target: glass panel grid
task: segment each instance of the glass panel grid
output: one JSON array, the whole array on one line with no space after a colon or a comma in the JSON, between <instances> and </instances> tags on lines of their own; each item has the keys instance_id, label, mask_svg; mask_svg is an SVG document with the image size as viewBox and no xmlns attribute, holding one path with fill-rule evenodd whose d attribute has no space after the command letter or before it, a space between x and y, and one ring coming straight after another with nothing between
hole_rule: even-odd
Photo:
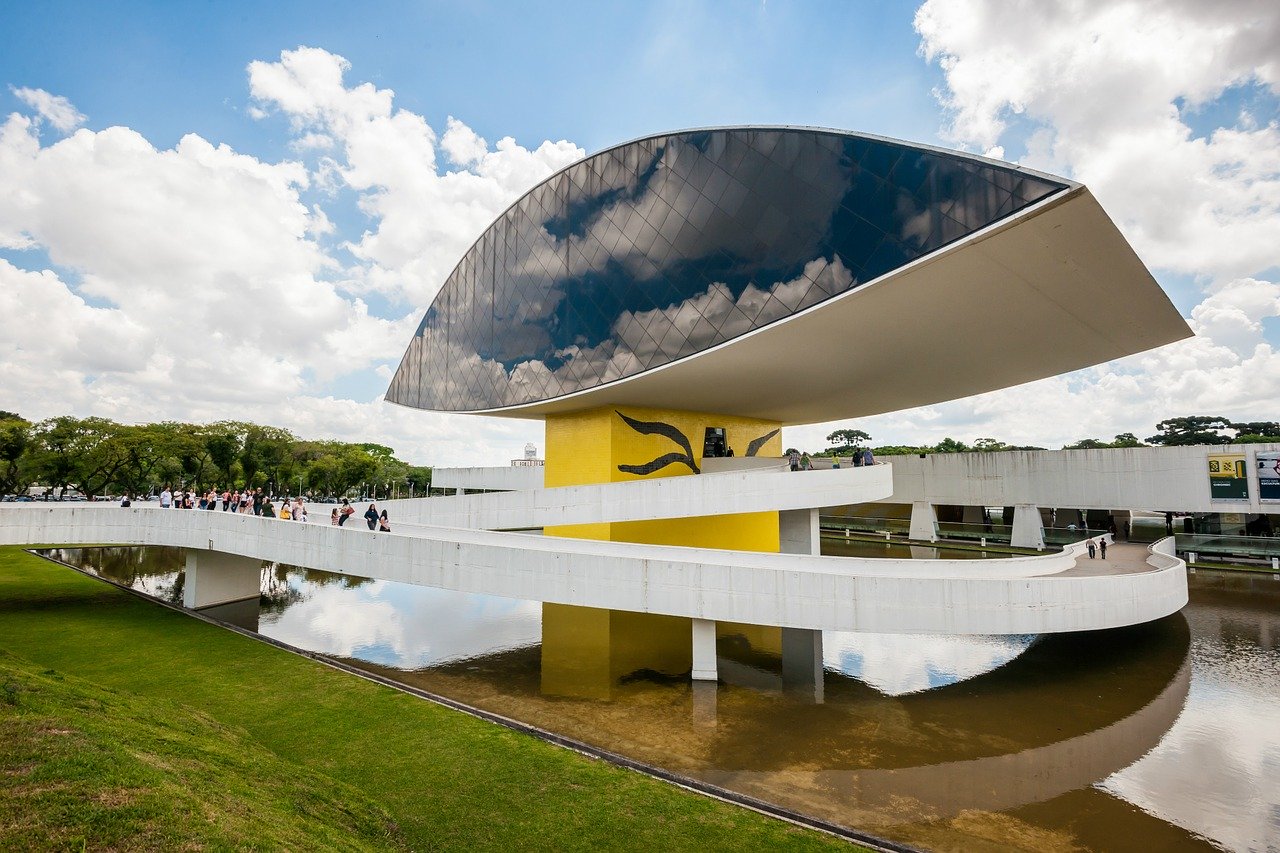
<instances>
[{"instance_id":1,"label":"glass panel grid","mask_svg":"<svg viewBox=\"0 0 1280 853\"><path fill-rule=\"evenodd\" d=\"M647 139L582 160L532 190L492 226L457 265L423 320L386 395L389 400L436 410L471 410L522 404L577 391L682 358L821 302L974 232L1067 187L1015 169L896 143L825 131L726 129Z\"/></svg>"}]
</instances>

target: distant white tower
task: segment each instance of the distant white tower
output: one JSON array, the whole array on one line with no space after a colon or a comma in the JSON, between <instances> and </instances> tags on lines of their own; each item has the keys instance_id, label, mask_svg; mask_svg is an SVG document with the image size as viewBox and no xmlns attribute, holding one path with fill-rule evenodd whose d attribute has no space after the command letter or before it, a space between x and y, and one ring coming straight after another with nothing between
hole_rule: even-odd
<instances>
[{"instance_id":1,"label":"distant white tower","mask_svg":"<svg viewBox=\"0 0 1280 853\"><path fill-rule=\"evenodd\" d=\"M537 458L537 446L532 443L527 443L524 448L523 458L511 460L511 465L516 467L529 466L544 466L544 460Z\"/></svg>"}]
</instances>

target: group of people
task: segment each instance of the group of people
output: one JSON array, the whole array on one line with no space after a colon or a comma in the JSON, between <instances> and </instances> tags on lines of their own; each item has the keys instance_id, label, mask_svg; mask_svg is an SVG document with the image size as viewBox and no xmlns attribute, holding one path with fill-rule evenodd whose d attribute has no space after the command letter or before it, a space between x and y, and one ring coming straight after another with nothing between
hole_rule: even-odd
<instances>
[{"instance_id":1,"label":"group of people","mask_svg":"<svg viewBox=\"0 0 1280 853\"><path fill-rule=\"evenodd\" d=\"M378 530L384 532L391 532L388 513L385 509L379 513L374 503L370 503L368 508L363 515L369 530ZM347 499L343 499L340 507L333 508L330 519L330 524L334 526L343 526L350 517L355 514L355 508L351 506Z\"/></svg>"},{"instance_id":2,"label":"group of people","mask_svg":"<svg viewBox=\"0 0 1280 853\"><path fill-rule=\"evenodd\" d=\"M791 471L807 471L812 469L813 464L809 454L793 450L788 455L789 466ZM860 450L856 449L852 451L851 460L852 467L858 467L871 466L875 464L873 452L868 448ZM833 461L832 467L836 469L842 467L839 455L832 457Z\"/></svg>"},{"instance_id":3,"label":"group of people","mask_svg":"<svg viewBox=\"0 0 1280 853\"><path fill-rule=\"evenodd\" d=\"M264 494L261 488L253 489L219 491L214 488L203 494L180 490L175 492L167 485L161 492L159 498L161 508L192 509L211 511L215 510L305 522L309 520L308 509L302 496L278 498L278 507L275 498ZM387 510L378 511L375 504L371 503L363 516L369 530L391 531ZM340 507L333 508L330 519L332 526L343 526L356 510L344 498ZM127 496L122 502L122 506L129 506L130 502Z\"/></svg>"},{"instance_id":4,"label":"group of people","mask_svg":"<svg viewBox=\"0 0 1280 853\"><path fill-rule=\"evenodd\" d=\"M226 490L219 492L216 488L202 494L181 490L174 492L167 485L160 493L159 500L161 508L193 509L211 511L217 510L290 520L307 521L307 510L303 497L280 497L278 508L276 502L277 498L264 494L262 489Z\"/></svg>"}]
</instances>

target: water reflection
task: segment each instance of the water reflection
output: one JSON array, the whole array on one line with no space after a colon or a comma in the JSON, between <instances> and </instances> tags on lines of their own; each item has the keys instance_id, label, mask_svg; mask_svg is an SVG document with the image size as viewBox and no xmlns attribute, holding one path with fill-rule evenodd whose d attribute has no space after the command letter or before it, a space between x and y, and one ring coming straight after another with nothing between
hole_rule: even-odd
<instances>
[{"instance_id":1,"label":"water reflection","mask_svg":"<svg viewBox=\"0 0 1280 853\"><path fill-rule=\"evenodd\" d=\"M720 686L689 683L689 621L490 598L375 581L355 582L318 572L271 566L265 568L260 632L297 646L345 658L376 672L651 763L831 820L934 849L1275 849L1280 825L1280 586L1268 576L1192 575L1190 604L1181 615L1131 629L1033 638L950 638L826 633L822 701L782 690L781 631L757 626L720 625ZM57 556L172 599L181 597L181 551L101 548L98 552L63 550Z\"/></svg>"}]
</instances>

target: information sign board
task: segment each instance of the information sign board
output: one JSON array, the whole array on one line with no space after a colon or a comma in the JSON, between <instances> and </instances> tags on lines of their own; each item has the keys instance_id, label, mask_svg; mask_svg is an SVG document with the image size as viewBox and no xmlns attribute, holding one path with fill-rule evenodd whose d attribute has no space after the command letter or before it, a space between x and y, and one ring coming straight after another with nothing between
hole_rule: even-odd
<instances>
[{"instance_id":1,"label":"information sign board","mask_svg":"<svg viewBox=\"0 0 1280 853\"><path fill-rule=\"evenodd\" d=\"M1280 503L1280 453L1274 452L1259 452L1256 457L1257 469L1259 484L1259 501L1269 503Z\"/></svg>"},{"instance_id":2,"label":"information sign board","mask_svg":"<svg viewBox=\"0 0 1280 853\"><path fill-rule=\"evenodd\" d=\"M1224 500L1237 501L1248 500L1248 484L1244 454L1224 454L1222 455L1209 455L1208 460L1211 500Z\"/></svg>"}]
</instances>

